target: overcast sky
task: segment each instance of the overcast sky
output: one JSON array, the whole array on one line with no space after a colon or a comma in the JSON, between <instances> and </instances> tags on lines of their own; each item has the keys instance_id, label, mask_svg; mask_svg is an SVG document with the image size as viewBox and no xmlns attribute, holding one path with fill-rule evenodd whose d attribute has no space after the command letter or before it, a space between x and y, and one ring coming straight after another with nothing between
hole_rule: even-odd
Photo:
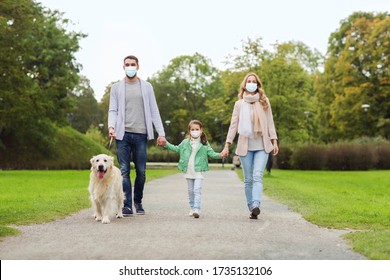
<instances>
[{"instance_id":1,"label":"overcast sky","mask_svg":"<svg viewBox=\"0 0 390 280\"><path fill-rule=\"evenodd\" d=\"M76 54L77 61L84 66L82 72L90 81L96 97L99 102L108 84L124 77L122 66L124 57L130 54L136 55L140 61L139 77L145 79L163 69L173 58L183 55L192 55L197 52L211 59L213 65L223 70L222 62L228 54L237 53L236 48L240 49L243 39L261 37L266 48L275 42L300 41L324 54L326 53L328 37L340 26L340 21L357 11L378 12L390 12L390 0L277 0L140 0L35 0L46 7L64 12L64 18L70 19L74 24L69 29L85 33L89 36L80 41L81 50Z\"/></svg>"}]
</instances>

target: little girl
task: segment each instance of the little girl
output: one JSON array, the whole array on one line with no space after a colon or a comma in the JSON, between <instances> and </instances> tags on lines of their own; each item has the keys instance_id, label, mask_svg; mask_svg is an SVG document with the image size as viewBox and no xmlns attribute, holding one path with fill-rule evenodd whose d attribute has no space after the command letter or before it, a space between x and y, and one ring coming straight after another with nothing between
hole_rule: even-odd
<instances>
[{"instance_id":1,"label":"little girl","mask_svg":"<svg viewBox=\"0 0 390 280\"><path fill-rule=\"evenodd\" d=\"M197 120L191 120L188 126L188 135L178 146L166 142L165 147L166 148L172 151L181 153L178 165L179 170L185 173L185 177L187 181L188 187L189 203L191 210L189 215L199 219L201 206L201 194L203 177L203 173L208 170L208 156L215 159L220 159L222 154L214 152L207 140L206 136L202 129L202 123Z\"/></svg>"}]
</instances>

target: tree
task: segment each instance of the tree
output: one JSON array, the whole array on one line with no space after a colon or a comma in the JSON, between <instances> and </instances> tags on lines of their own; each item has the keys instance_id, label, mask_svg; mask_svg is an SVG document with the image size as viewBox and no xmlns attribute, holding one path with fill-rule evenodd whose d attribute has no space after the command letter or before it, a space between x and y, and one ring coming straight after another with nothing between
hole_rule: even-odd
<instances>
[{"instance_id":1,"label":"tree","mask_svg":"<svg viewBox=\"0 0 390 280\"><path fill-rule=\"evenodd\" d=\"M321 64L323 57L317 50L312 51L301 42L292 42L273 44L273 51L265 50L262 45L260 38L254 40L250 39L243 42L242 54L235 56L229 56L226 62L228 65L232 65L225 74L228 77L235 80L235 86L230 86L229 95L225 100L229 100L231 108L236 100L239 86L246 73L252 71L258 74L262 81L265 92L270 100L279 137L284 143L309 141L309 129L313 124L309 126L307 117L305 112L313 112L312 100L314 95L313 84L313 73L317 71Z\"/></svg>"},{"instance_id":2,"label":"tree","mask_svg":"<svg viewBox=\"0 0 390 280\"><path fill-rule=\"evenodd\" d=\"M108 126L107 128L108 120L108 113L109 107L110 93L111 87L114 82L113 81L110 85L106 86L104 95L103 96L101 100L98 104L99 108L100 111L103 112L103 125L104 125L101 131L104 137L108 135Z\"/></svg>"},{"instance_id":3,"label":"tree","mask_svg":"<svg viewBox=\"0 0 390 280\"><path fill-rule=\"evenodd\" d=\"M182 56L175 58L170 61L169 65L149 79L154 88L159 108L163 121L169 120L172 122L165 128L170 140L177 142L182 138L182 132L186 133L188 124L191 119L198 119L202 121L207 132L209 125L214 124L214 118L206 117L206 111L205 102L212 95L221 95L219 77L219 72L216 68L212 66L210 60L198 53L191 56Z\"/></svg>"},{"instance_id":4,"label":"tree","mask_svg":"<svg viewBox=\"0 0 390 280\"><path fill-rule=\"evenodd\" d=\"M103 124L104 120L103 111L99 108L98 103L94 96L94 92L90 85L89 80L85 77L82 76L79 84L74 88L72 99L74 103L74 109L70 110L68 117L70 123L72 127L82 133L86 133L88 129L92 126L97 128L99 124Z\"/></svg>"},{"instance_id":5,"label":"tree","mask_svg":"<svg viewBox=\"0 0 390 280\"><path fill-rule=\"evenodd\" d=\"M3 149L13 146L21 152L33 148L49 154L52 143L51 123L62 125L67 123L67 114L70 108L69 95L73 88L78 83L80 66L76 61L74 55L79 49L78 41L85 36L80 33L66 31L65 27L69 21L63 18L60 12L45 9L34 1L28 0L13 1L9 0L2 0L0 4L0 73L2 80L0 91L0 138L2 142Z\"/></svg>"},{"instance_id":6,"label":"tree","mask_svg":"<svg viewBox=\"0 0 390 280\"><path fill-rule=\"evenodd\" d=\"M321 122L324 127L322 132L331 140L355 138L361 136L381 136L389 139L390 133L390 76L389 69L390 39L390 16L386 13L372 13L356 12L343 21L339 29L332 33L329 39L328 57L325 64L325 70L323 76L318 78L316 85L316 94ZM368 112L362 109L362 104L370 104ZM330 120L327 125L326 119Z\"/></svg>"}]
</instances>

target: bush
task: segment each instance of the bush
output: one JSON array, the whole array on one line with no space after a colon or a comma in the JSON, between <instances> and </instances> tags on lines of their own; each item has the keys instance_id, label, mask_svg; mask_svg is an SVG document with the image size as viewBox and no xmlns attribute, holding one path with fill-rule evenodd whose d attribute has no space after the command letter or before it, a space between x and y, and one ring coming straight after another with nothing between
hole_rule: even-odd
<instances>
[{"instance_id":1,"label":"bush","mask_svg":"<svg viewBox=\"0 0 390 280\"><path fill-rule=\"evenodd\" d=\"M383 144L376 145L374 149L374 159L375 157L374 164L374 168L379 169L390 169L390 143L381 143Z\"/></svg>"},{"instance_id":2,"label":"bush","mask_svg":"<svg viewBox=\"0 0 390 280\"><path fill-rule=\"evenodd\" d=\"M281 169L292 169L291 156L292 158L293 153L292 149L291 149L288 147L280 147L279 152L276 158L276 166Z\"/></svg>"},{"instance_id":3,"label":"bush","mask_svg":"<svg viewBox=\"0 0 390 280\"><path fill-rule=\"evenodd\" d=\"M307 170L319 170L324 169L325 155L325 151L324 147L317 145L308 145L306 146L301 146L295 150L292 156L292 161L294 169Z\"/></svg>"},{"instance_id":4,"label":"bush","mask_svg":"<svg viewBox=\"0 0 390 280\"><path fill-rule=\"evenodd\" d=\"M373 153L368 145L348 144L337 144L328 147L327 151L326 162L326 168L330 170L367 170L373 167Z\"/></svg>"},{"instance_id":5,"label":"bush","mask_svg":"<svg viewBox=\"0 0 390 280\"><path fill-rule=\"evenodd\" d=\"M147 161L150 162L179 162L179 153L176 153L168 150L164 148L155 146L152 146L148 148L147 155Z\"/></svg>"}]
</instances>

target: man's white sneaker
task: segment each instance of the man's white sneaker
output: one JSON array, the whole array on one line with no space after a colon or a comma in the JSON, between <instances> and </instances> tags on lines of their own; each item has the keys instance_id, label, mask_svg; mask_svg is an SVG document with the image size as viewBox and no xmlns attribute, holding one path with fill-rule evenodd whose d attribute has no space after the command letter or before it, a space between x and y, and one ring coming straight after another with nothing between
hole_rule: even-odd
<instances>
[{"instance_id":1,"label":"man's white sneaker","mask_svg":"<svg viewBox=\"0 0 390 280\"><path fill-rule=\"evenodd\" d=\"M189 213L189 216L193 216L194 211L192 209Z\"/></svg>"}]
</instances>

